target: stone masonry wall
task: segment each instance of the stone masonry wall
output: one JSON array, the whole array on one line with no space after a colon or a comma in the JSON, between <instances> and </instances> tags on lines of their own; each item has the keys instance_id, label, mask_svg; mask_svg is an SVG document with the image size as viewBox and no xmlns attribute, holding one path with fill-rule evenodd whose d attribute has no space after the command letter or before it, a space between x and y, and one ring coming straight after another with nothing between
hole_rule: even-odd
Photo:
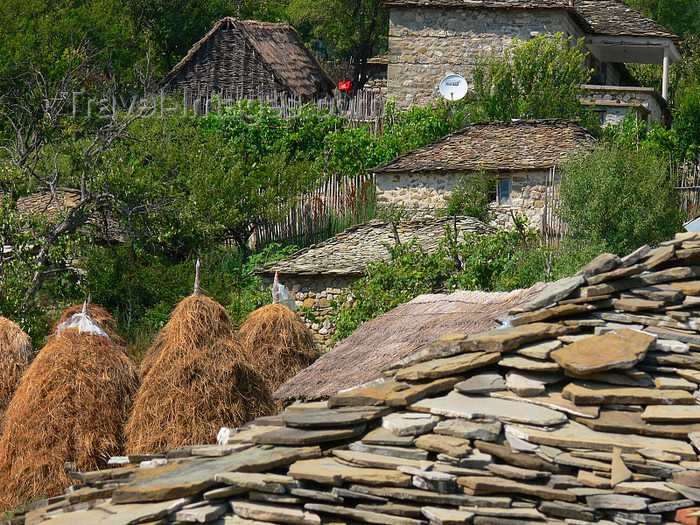
<instances>
[{"instance_id":1,"label":"stone masonry wall","mask_svg":"<svg viewBox=\"0 0 700 525\"><path fill-rule=\"evenodd\" d=\"M390 16L388 82L388 96L396 99L398 107L404 107L414 104L425 105L439 97L438 84L446 74L459 74L471 81L476 55L485 53L501 52L512 43L514 36L524 41L537 34L553 34L559 32L579 38L582 34L566 13L560 10L512 9L478 9L402 7L391 9Z\"/></svg>"},{"instance_id":2,"label":"stone masonry wall","mask_svg":"<svg viewBox=\"0 0 700 525\"><path fill-rule=\"evenodd\" d=\"M435 215L439 209L444 207L446 198L450 195L453 188L466 175L462 173L445 174L441 173L406 173L402 174L376 174L377 206L402 205L415 217L431 215ZM501 174L499 178L510 178L511 182L510 202L504 205L494 202L491 207L494 213L491 225L509 228L512 224L511 210L517 214L524 214L528 217L531 227L537 229L541 227L546 179L550 171L520 171Z\"/></svg>"},{"instance_id":3,"label":"stone masonry wall","mask_svg":"<svg viewBox=\"0 0 700 525\"><path fill-rule=\"evenodd\" d=\"M294 294L297 307L297 313L312 332L319 349L324 352L328 350L330 342L335 332L335 327L330 320L331 311L330 302L339 299L342 295L347 294L349 287L356 279L346 277L330 276L287 276L280 276L280 282ZM263 289L271 289L273 278L265 276L262 280ZM306 314L307 308L311 316Z\"/></svg>"}]
</instances>

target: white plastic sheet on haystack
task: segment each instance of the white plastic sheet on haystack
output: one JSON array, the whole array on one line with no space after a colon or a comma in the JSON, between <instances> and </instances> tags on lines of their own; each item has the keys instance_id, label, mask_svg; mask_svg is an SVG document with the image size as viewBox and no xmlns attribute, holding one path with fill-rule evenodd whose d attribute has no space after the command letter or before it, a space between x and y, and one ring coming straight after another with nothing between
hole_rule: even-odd
<instances>
[{"instance_id":1,"label":"white plastic sheet on haystack","mask_svg":"<svg viewBox=\"0 0 700 525\"><path fill-rule=\"evenodd\" d=\"M283 284L279 282L278 278L278 274L276 271L272 287L273 303L279 303L284 305L288 307L294 311L296 311L296 301L293 295Z\"/></svg>"},{"instance_id":2,"label":"white plastic sheet on haystack","mask_svg":"<svg viewBox=\"0 0 700 525\"><path fill-rule=\"evenodd\" d=\"M106 332L91 318L87 312L87 301L84 301L82 312L74 314L60 325L57 330L56 339L60 338L61 334L64 329L77 327L80 334L86 333L90 335L103 336L109 338Z\"/></svg>"}]
</instances>

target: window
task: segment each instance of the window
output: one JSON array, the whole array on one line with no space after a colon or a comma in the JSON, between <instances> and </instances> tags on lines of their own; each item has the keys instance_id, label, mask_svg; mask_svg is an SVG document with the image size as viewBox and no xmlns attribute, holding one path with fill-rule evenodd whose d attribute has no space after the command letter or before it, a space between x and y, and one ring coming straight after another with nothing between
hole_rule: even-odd
<instances>
[{"instance_id":1,"label":"window","mask_svg":"<svg viewBox=\"0 0 700 525\"><path fill-rule=\"evenodd\" d=\"M499 179L497 196L499 205L505 205L510 204L510 199L511 183L510 179Z\"/></svg>"}]
</instances>

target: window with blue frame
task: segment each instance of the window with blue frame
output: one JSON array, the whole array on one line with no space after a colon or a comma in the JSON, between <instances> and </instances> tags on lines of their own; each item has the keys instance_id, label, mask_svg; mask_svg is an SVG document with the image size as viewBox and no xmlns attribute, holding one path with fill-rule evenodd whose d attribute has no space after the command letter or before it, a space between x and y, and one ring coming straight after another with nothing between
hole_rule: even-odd
<instances>
[{"instance_id":1,"label":"window with blue frame","mask_svg":"<svg viewBox=\"0 0 700 525\"><path fill-rule=\"evenodd\" d=\"M499 179L498 188L498 205L505 205L510 204L511 183L510 179Z\"/></svg>"}]
</instances>

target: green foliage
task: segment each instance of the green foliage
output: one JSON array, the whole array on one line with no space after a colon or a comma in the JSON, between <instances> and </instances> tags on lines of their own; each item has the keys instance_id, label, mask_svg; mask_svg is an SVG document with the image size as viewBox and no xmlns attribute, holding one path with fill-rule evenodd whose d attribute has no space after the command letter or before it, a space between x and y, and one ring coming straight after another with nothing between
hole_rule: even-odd
<instances>
[{"instance_id":1,"label":"green foliage","mask_svg":"<svg viewBox=\"0 0 700 525\"><path fill-rule=\"evenodd\" d=\"M582 86L589 80L590 72L584 68L585 55L582 50L583 41L574 42L560 34L552 36L539 35L522 42L515 39L512 46L506 49L503 54L496 53L478 56L474 70L474 90L477 97L475 112L479 119L506 121L517 118L590 118L578 99Z\"/></svg>"},{"instance_id":2,"label":"green foliage","mask_svg":"<svg viewBox=\"0 0 700 525\"><path fill-rule=\"evenodd\" d=\"M462 179L452 190L446 201L446 205L443 214L448 216L459 215L470 216L478 219L484 222L488 222L491 211L489 205L495 192L497 181L495 177L489 175L485 172L478 172Z\"/></svg>"},{"instance_id":3,"label":"green foliage","mask_svg":"<svg viewBox=\"0 0 700 525\"><path fill-rule=\"evenodd\" d=\"M373 263L367 268L366 276L353 284L351 290L354 301L351 307L343 306L346 298L342 297L337 301L333 302L336 331L334 341L347 337L360 324L381 314L421 294L431 293L442 287L449 273L451 262L442 251L428 253L416 242L411 242L387 247L391 258Z\"/></svg>"},{"instance_id":4,"label":"green foliage","mask_svg":"<svg viewBox=\"0 0 700 525\"><path fill-rule=\"evenodd\" d=\"M615 144L604 143L597 146L592 152L580 154L563 165L560 194L562 201L560 215L569 225L571 238L585 245L598 246L614 253L625 254L644 244L653 244L671 237L683 224L668 167L668 161L655 155L649 148L641 147L636 150Z\"/></svg>"},{"instance_id":5,"label":"green foliage","mask_svg":"<svg viewBox=\"0 0 700 525\"><path fill-rule=\"evenodd\" d=\"M684 37L690 35L700 36L700 1L696 0L629 0L628 3L633 7L641 11L668 29L680 36Z\"/></svg>"},{"instance_id":6,"label":"green foliage","mask_svg":"<svg viewBox=\"0 0 700 525\"><path fill-rule=\"evenodd\" d=\"M94 301L109 309L118 320L120 328L138 351L143 351L149 346L157 332L164 327L177 303L192 293L194 278L194 257L175 264L161 256L138 255L133 246L124 244L115 247L94 246L84 254L81 265L85 273L82 284L85 289L91 291ZM282 247L278 244L272 244L244 261L242 253L234 248L219 248L210 250L202 255L202 292L225 305L235 325L239 325L250 312L272 301L269 290L262 290L260 277L250 275L250 271L258 266L287 256L296 250L295 246Z\"/></svg>"},{"instance_id":7,"label":"green foliage","mask_svg":"<svg viewBox=\"0 0 700 525\"><path fill-rule=\"evenodd\" d=\"M387 104L385 110L386 115L383 133L375 136L365 127L355 128L345 127L339 128L333 133L327 136L325 144L328 149L328 170L334 172L352 176L365 173L371 168L390 161L398 156L434 141L441 137L464 127L469 122L469 106L462 101L453 103L439 102L423 107L414 106L404 111L396 110L394 101L390 100Z\"/></svg>"},{"instance_id":8,"label":"green foliage","mask_svg":"<svg viewBox=\"0 0 700 525\"><path fill-rule=\"evenodd\" d=\"M428 254L416 241L387 247L390 254L389 260L376 262L369 266L364 277L352 285L350 290L353 300L351 305L346 304L345 297L333 303L336 332L334 342L347 337L361 324L421 294L453 291L457 289L484 290L488 291L509 290L529 286L549 277L548 270L551 260L551 250L539 246L539 238L536 232L522 228L509 232L501 230L493 235L466 234L461 240L456 239L453 231L448 228L446 234L437 251Z\"/></svg>"},{"instance_id":9,"label":"green foliage","mask_svg":"<svg viewBox=\"0 0 700 525\"><path fill-rule=\"evenodd\" d=\"M290 19L301 27L303 33L308 33L312 38L323 42L331 53L342 58L352 58L354 63L353 81L357 84L359 79L362 84L366 79L363 74L367 59L386 49L388 33L388 10L382 7L382 0L291 0L287 11Z\"/></svg>"}]
</instances>

